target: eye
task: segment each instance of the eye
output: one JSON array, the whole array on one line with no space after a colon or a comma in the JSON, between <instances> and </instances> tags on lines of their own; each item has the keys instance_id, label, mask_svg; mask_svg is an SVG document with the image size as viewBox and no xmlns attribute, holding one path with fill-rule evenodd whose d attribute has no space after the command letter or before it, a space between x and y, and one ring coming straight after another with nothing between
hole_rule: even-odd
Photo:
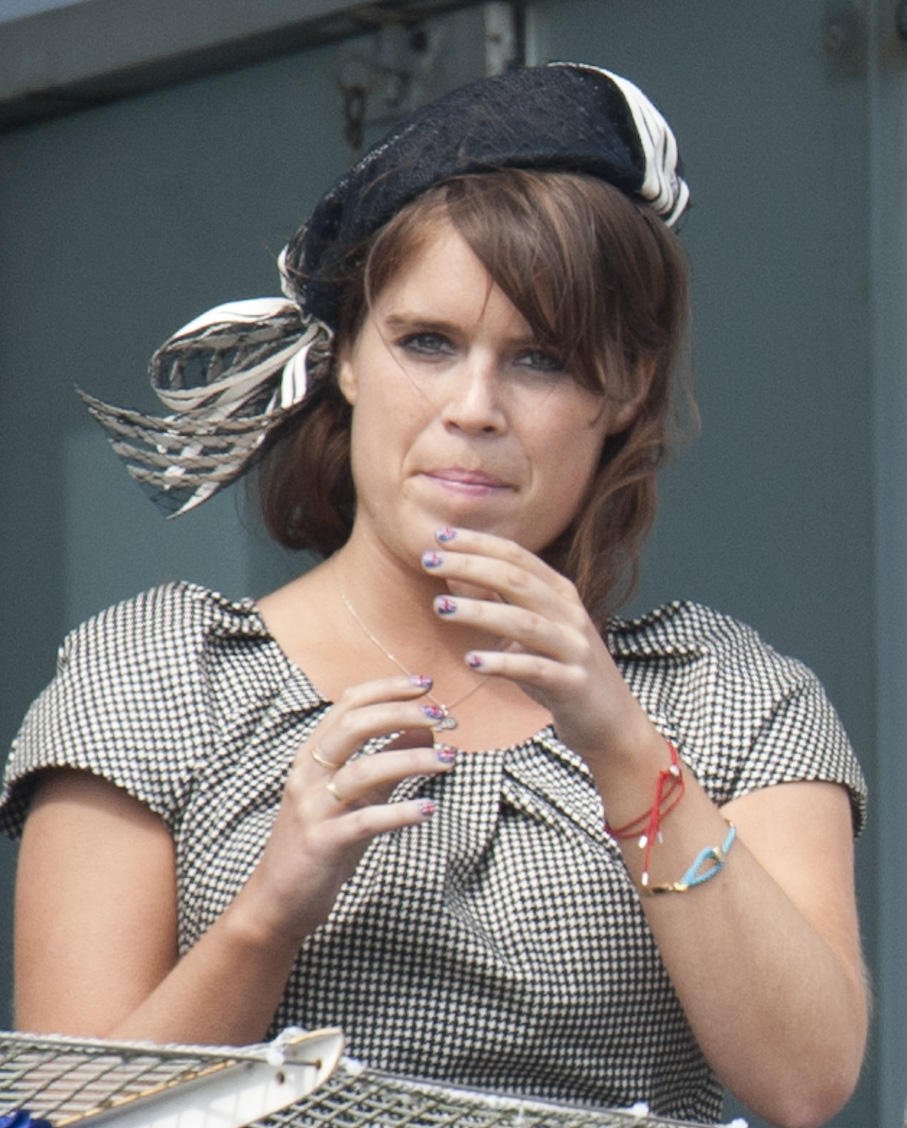
<instances>
[{"instance_id":1,"label":"eye","mask_svg":"<svg viewBox=\"0 0 907 1128\"><path fill-rule=\"evenodd\" d=\"M543 374L556 375L565 373L566 371L563 361L556 353L542 349L529 349L516 356L516 364L531 371Z\"/></svg>"},{"instance_id":2,"label":"eye","mask_svg":"<svg viewBox=\"0 0 907 1128\"><path fill-rule=\"evenodd\" d=\"M452 342L442 334L428 331L407 334L398 340L398 346L410 354L425 358L431 358L449 355L453 349Z\"/></svg>"}]
</instances>

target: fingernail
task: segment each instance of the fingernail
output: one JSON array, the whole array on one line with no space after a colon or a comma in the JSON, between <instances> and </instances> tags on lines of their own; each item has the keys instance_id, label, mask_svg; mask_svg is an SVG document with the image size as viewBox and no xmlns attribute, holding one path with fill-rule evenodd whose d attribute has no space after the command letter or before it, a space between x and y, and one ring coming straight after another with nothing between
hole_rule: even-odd
<instances>
[{"instance_id":1,"label":"fingernail","mask_svg":"<svg viewBox=\"0 0 907 1128\"><path fill-rule=\"evenodd\" d=\"M456 749L448 745L441 745L436 748L436 755L438 760L443 764L451 764L455 762L457 754Z\"/></svg>"},{"instance_id":2,"label":"fingernail","mask_svg":"<svg viewBox=\"0 0 907 1128\"><path fill-rule=\"evenodd\" d=\"M422 563L425 568L436 568L443 564L444 558L442 554L435 551L425 551L422 556Z\"/></svg>"},{"instance_id":3,"label":"fingernail","mask_svg":"<svg viewBox=\"0 0 907 1128\"><path fill-rule=\"evenodd\" d=\"M445 712L442 708L434 704L427 704L422 706L422 712L428 719L436 721L440 720L444 718Z\"/></svg>"},{"instance_id":4,"label":"fingernail","mask_svg":"<svg viewBox=\"0 0 907 1128\"><path fill-rule=\"evenodd\" d=\"M452 598L445 596L441 596L436 599L435 604L436 611L442 615L452 615L457 609L457 602Z\"/></svg>"},{"instance_id":5,"label":"fingernail","mask_svg":"<svg viewBox=\"0 0 907 1128\"><path fill-rule=\"evenodd\" d=\"M467 664L473 669L480 669L483 665L483 659L479 654L472 652L466 655Z\"/></svg>"},{"instance_id":6,"label":"fingernail","mask_svg":"<svg viewBox=\"0 0 907 1128\"><path fill-rule=\"evenodd\" d=\"M421 814L423 818L428 818L435 814L437 810L437 803L431 800L426 799L421 801L420 807Z\"/></svg>"},{"instance_id":7,"label":"fingernail","mask_svg":"<svg viewBox=\"0 0 907 1128\"><path fill-rule=\"evenodd\" d=\"M433 684L433 678L427 675L412 675L410 680L414 687L429 690Z\"/></svg>"},{"instance_id":8,"label":"fingernail","mask_svg":"<svg viewBox=\"0 0 907 1128\"><path fill-rule=\"evenodd\" d=\"M454 528L445 526L436 531L436 539L441 543L448 543L456 538L456 531Z\"/></svg>"}]
</instances>

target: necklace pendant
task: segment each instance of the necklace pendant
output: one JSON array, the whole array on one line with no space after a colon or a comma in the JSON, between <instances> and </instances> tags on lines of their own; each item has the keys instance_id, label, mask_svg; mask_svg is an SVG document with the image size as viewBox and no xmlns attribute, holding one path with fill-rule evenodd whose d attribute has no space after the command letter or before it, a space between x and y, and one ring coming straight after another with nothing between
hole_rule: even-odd
<instances>
[{"instance_id":1,"label":"necklace pendant","mask_svg":"<svg viewBox=\"0 0 907 1128\"><path fill-rule=\"evenodd\" d=\"M404 664L375 636L362 619L344 591L337 572L335 558L329 560L330 571L340 599L349 615L372 644L391 662L413 681L413 676ZM458 706L488 682L480 677L467 692L453 701L450 706L444 704L429 693L428 698L442 713L436 724L429 726L433 732L442 732L458 728L458 722L450 713L450 708Z\"/></svg>"}]
</instances>

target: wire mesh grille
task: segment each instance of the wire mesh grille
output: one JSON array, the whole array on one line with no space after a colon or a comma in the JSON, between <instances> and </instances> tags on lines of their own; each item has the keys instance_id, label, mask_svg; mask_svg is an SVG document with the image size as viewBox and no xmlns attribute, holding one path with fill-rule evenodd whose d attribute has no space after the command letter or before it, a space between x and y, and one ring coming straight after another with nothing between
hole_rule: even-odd
<instances>
[{"instance_id":1,"label":"wire mesh grille","mask_svg":"<svg viewBox=\"0 0 907 1128\"><path fill-rule=\"evenodd\" d=\"M185 1048L175 1049L116 1046L108 1043L76 1042L60 1039L38 1039L4 1035L0 1039L0 1116L25 1108L34 1115L50 1120L54 1128L75 1124L87 1116L225 1069L242 1059L215 1052Z\"/></svg>"},{"instance_id":2,"label":"wire mesh grille","mask_svg":"<svg viewBox=\"0 0 907 1128\"><path fill-rule=\"evenodd\" d=\"M696 1128L689 1122L662 1119L639 1112L609 1111L467 1090L414 1080L367 1070L354 1070L342 1062L330 1078L313 1094L282 1112L255 1122L250 1128L620 1128Z\"/></svg>"},{"instance_id":3,"label":"wire mesh grille","mask_svg":"<svg viewBox=\"0 0 907 1128\"><path fill-rule=\"evenodd\" d=\"M4 1034L0 1036L0 1117L22 1109L49 1121L53 1128L68 1128L99 1112L135 1102L251 1059L260 1060L263 1052L189 1047L150 1047ZM469 1090L371 1071L344 1059L317 1091L280 1111L249 1123L248 1128L676 1128L697 1128L692 1123L653 1117L643 1110L611 1111Z\"/></svg>"}]
</instances>

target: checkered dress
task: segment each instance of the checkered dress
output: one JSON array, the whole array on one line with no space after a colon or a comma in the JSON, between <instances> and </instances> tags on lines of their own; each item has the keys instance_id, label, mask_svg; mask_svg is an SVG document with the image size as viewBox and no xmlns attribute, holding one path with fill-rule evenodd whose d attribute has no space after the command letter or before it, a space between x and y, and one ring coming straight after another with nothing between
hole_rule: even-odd
<instances>
[{"instance_id":1,"label":"checkered dress","mask_svg":"<svg viewBox=\"0 0 907 1128\"><path fill-rule=\"evenodd\" d=\"M324 924L304 943L273 1025L342 1026L354 1056L388 1070L507 1091L621 1107L643 1099L660 1115L710 1121L720 1115L721 1092L684 1018L616 846L604 832L602 803L583 762L548 729L511 748L462 756L452 773L405 782L396 795L428 795L440 803L432 821L375 839ZM59 764L82 768L110 779L158 813L172 833L178 857L180 947L188 950L236 895L261 856L294 752L330 706L275 644L251 602L232 602L197 586L171 583L106 611L76 630L62 647L57 677L33 705L15 742L0 812L0 830L20 833L35 770ZM631 689L718 804L770 784L796 780L837 780L851 792L857 829L862 825L865 783L838 720L811 671L769 649L752 630L699 605L676 603L610 629L608 644ZM374 740L360 754L373 754L383 743Z\"/></svg>"}]
</instances>

